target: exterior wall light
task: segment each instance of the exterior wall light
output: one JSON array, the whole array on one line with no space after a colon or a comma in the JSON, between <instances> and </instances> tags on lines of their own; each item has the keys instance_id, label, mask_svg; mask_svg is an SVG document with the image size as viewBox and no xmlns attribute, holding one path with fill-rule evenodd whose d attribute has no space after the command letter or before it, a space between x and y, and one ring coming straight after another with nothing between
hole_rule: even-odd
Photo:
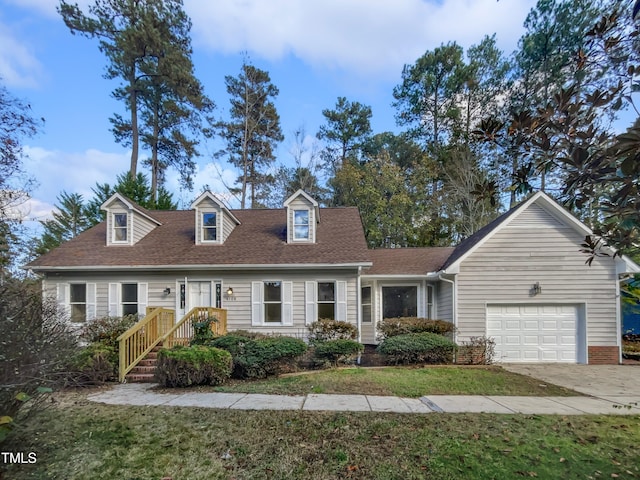
<instances>
[{"instance_id":1,"label":"exterior wall light","mask_svg":"<svg viewBox=\"0 0 640 480\"><path fill-rule=\"evenodd\" d=\"M170 287L166 287L163 291L163 294L168 296L171 292L171 291Z\"/></svg>"},{"instance_id":2,"label":"exterior wall light","mask_svg":"<svg viewBox=\"0 0 640 480\"><path fill-rule=\"evenodd\" d=\"M542 290L540 285L539 282L536 282L532 287L531 292L533 296L535 296L542 293Z\"/></svg>"},{"instance_id":3,"label":"exterior wall light","mask_svg":"<svg viewBox=\"0 0 640 480\"><path fill-rule=\"evenodd\" d=\"M231 287L229 287L226 292L227 296L233 296L233 288Z\"/></svg>"}]
</instances>

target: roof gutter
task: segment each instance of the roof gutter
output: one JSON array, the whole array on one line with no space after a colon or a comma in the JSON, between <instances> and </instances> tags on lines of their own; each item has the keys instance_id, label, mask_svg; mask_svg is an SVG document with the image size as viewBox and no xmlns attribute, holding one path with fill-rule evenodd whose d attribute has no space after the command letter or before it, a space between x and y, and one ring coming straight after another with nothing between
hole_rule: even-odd
<instances>
[{"instance_id":1,"label":"roof gutter","mask_svg":"<svg viewBox=\"0 0 640 480\"><path fill-rule=\"evenodd\" d=\"M23 266L22 269L29 270L36 272L55 272L78 271L90 271L94 272L105 271L138 270L138 271L149 270L169 271L180 270L210 270L214 269L235 270L247 270L266 269L293 270L315 268L324 268L347 269L369 267L373 264L370 262L357 263L317 264L313 263L297 264L216 264L206 265L202 264L166 265L145 265L87 266Z\"/></svg>"}]
</instances>

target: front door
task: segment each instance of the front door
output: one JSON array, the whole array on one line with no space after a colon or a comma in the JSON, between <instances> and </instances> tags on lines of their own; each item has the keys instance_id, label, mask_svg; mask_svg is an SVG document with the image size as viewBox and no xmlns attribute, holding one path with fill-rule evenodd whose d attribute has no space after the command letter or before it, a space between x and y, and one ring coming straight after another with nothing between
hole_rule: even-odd
<instances>
[{"instance_id":1,"label":"front door","mask_svg":"<svg viewBox=\"0 0 640 480\"><path fill-rule=\"evenodd\" d=\"M221 282L217 281L188 281L185 288L185 282L180 282L180 292L178 310L179 318L181 318L193 308L198 307L209 307L214 306L220 309L221 297Z\"/></svg>"}]
</instances>

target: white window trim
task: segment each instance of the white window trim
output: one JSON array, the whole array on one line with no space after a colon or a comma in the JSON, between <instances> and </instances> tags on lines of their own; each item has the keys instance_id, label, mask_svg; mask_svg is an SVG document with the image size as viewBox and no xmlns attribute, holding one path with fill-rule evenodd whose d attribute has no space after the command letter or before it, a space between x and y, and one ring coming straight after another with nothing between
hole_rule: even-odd
<instances>
[{"instance_id":1,"label":"white window trim","mask_svg":"<svg viewBox=\"0 0 640 480\"><path fill-rule=\"evenodd\" d=\"M362 319L362 323L369 325L373 323L374 312L373 309L373 294L374 290L372 285L365 285L361 287L361 291L366 288L370 288L370 295L369 302L365 303L362 299L362 294L361 297L361 306L360 304ZM363 307L368 305L370 308L370 315L368 321L365 321L363 311Z\"/></svg>"},{"instance_id":2,"label":"white window trim","mask_svg":"<svg viewBox=\"0 0 640 480\"><path fill-rule=\"evenodd\" d=\"M294 242L310 242L312 239L312 230L311 232L312 224L312 211L307 208L294 208L293 211L292 226L293 224L293 233L292 238ZM296 211L307 211L307 224L296 224ZM307 237L298 237L296 233L296 226L307 226Z\"/></svg>"},{"instance_id":3,"label":"white window trim","mask_svg":"<svg viewBox=\"0 0 640 480\"><path fill-rule=\"evenodd\" d=\"M425 287L425 296L424 317L430 320L436 318L435 311L435 287L431 284L427 284ZM431 295L431 302L428 300Z\"/></svg>"},{"instance_id":4,"label":"white window trim","mask_svg":"<svg viewBox=\"0 0 640 480\"><path fill-rule=\"evenodd\" d=\"M334 296L333 301L323 301L319 299L319 296L317 297L316 302L318 306L317 309L319 313L319 309L320 311L319 304L332 304L334 307L334 320L336 320L337 314L337 307L338 303L337 298L338 295L336 281L316 281L316 291L319 295L319 284L334 284Z\"/></svg>"},{"instance_id":5,"label":"white window trim","mask_svg":"<svg viewBox=\"0 0 640 480\"><path fill-rule=\"evenodd\" d=\"M252 326L293 326L293 282L289 281L285 281L278 279L269 279L265 280L251 282ZM279 282L281 286L281 322L265 322L265 306L267 302L264 299L264 284L271 282ZM272 304L277 302L268 302Z\"/></svg>"},{"instance_id":6,"label":"white window trim","mask_svg":"<svg viewBox=\"0 0 640 480\"><path fill-rule=\"evenodd\" d=\"M335 305L334 316L336 321L347 321L347 282L339 280L317 280L315 281L305 281L305 324L308 325L318 320L318 299L317 295L318 289L318 283L335 283L334 297Z\"/></svg>"},{"instance_id":7,"label":"white window trim","mask_svg":"<svg viewBox=\"0 0 640 480\"><path fill-rule=\"evenodd\" d=\"M122 284L137 284L137 308L138 316L142 318L146 315L146 310L148 303L148 283L132 281L125 281L118 283L109 283L108 288L108 315L112 317L121 317L123 312L122 308L123 304L121 300Z\"/></svg>"},{"instance_id":8,"label":"white window trim","mask_svg":"<svg viewBox=\"0 0 640 480\"><path fill-rule=\"evenodd\" d=\"M131 243L132 233L132 219L128 212L111 212L111 222L112 242L113 244L124 245L128 245ZM117 240L116 235L116 230L120 230L124 228L122 227L117 227L115 219L117 215L124 215L126 219L126 225L125 229L126 233L126 240Z\"/></svg>"},{"instance_id":9,"label":"white window trim","mask_svg":"<svg viewBox=\"0 0 640 480\"><path fill-rule=\"evenodd\" d=\"M63 282L56 285L57 302L64 313L70 320L71 312L70 289L71 284L80 284L84 283L86 285L85 300L84 304L86 305L85 314L85 322L91 321L95 319L97 314L96 299L96 293L97 287L96 283L84 282L73 282L69 283ZM83 322L73 322L78 324Z\"/></svg>"},{"instance_id":10,"label":"white window trim","mask_svg":"<svg viewBox=\"0 0 640 480\"><path fill-rule=\"evenodd\" d=\"M388 287L417 287L417 317L425 318L425 302L426 302L424 286L423 282L404 282L400 281L396 282L388 282L386 281L378 283L376 292L377 296L376 306L378 310L379 319L380 321L384 319L384 301L383 288Z\"/></svg>"},{"instance_id":11,"label":"white window trim","mask_svg":"<svg viewBox=\"0 0 640 480\"><path fill-rule=\"evenodd\" d=\"M201 245L202 244L217 244L221 243L222 231L221 212L217 209L209 208L211 209L199 209L199 214L198 212L200 229L199 235ZM206 228L204 224L204 215L213 213L216 215L216 224L215 228L216 232L216 240L206 240L204 234Z\"/></svg>"}]
</instances>

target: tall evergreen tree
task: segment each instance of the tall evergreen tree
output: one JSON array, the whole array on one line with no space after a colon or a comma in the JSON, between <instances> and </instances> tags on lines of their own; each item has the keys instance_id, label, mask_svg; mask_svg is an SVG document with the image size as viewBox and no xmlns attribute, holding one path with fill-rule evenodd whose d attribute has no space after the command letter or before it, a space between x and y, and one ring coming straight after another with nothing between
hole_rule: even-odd
<instances>
[{"instance_id":1,"label":"tall evergreen tree","mask_svg":"<svg viewBox=\"0 0 640 480\"><path fill-rule=\"evenodd\" d=\"M91 226L91 221L90 214L84 201L82 195L73 193L71 194L63 191L57 198L56 209L52 214L53 218L48 220L40 221L43 228L43 233L38 242L35 252L40 255L45 253L64 242L76 236Z\"/></svg>"},{"instance_id":2,"label":"tall evergreen tree","mask_svg":"<svg viewBox=\"0 0 640 480\"><path fill-rule=\"evenodd\" d=\"M152 183L156 186L165 165L175 165L188 185L193 168L194 144L184 134L185 124L193 128L193 114L210 103L202 93L202 89L193 74L189 33L191 24L182 7L182 0L95 0L86 14L77 6L61 0L58 10L72 33L99 39L99 47L109 62L105 75L107 79L120 79L122 83L112 92L115 98L124 102L129 113L127 120L117 114L112 119L116 141L131 147L131 160L129 172L135 179L137 173L141 134L145 143L151 150ZM164 159L158 158L158 153L170 137L174 137Z\"/></svg>"},{"instance_id":3,"label":"tall evergreen tree","mask_svg":"<svg viewBox=\"0 0 640 480\"><path fill-rule=\"evenodd\" d=\"M412 65L405 65L402 74L402 83L394 88L393 94L395 99L394 104L397 110L396 119L399 125L409 127L409 131L415 139L420 139L431 152L435 153L455 135L460 121L461 114L458 98L469 75L468 69L463 60L463 49L455 43L448 43L425 53Z\"/></svg>"},{"instance_id":4,"label":"tall evergreen tree","mask_svg":"<svg viewBox=\"0 0 640 480\"><path fill-rule=\"evenodd\" d=\"M280 119L273 101L279 93L278 88L272 84L269 74L245 61L238 76L225 76L225 82L231 105L229 119L215 124L220 135L226 142L227 148L216 155L228 157L229 162L241 171L238 179L241 208L247 207L247 197L251 198L250 207L257 208L260 204L260 196L264 191L264 187L273 181L273 177L268 174L267 170L275 161L275 146L284 139L280 125Z\"/></svg>"},{"instance_id":5,"label":"tall evergreen tree","mask_svg":"<svg viewBox=\"0 0 640 480\"><path fill-rule=\"evenodd\" d=\"M326 167L333 176L346 161L359 161L362 149L371 136L372 132L370 122L372 115L371 107L360 103L356 101L352 102L343 97L339 97L333 110L325 108L322 112L326 123L319 128L317 138L325 142L325 146L322 156Z\"/></svg>"}]
</instances>

